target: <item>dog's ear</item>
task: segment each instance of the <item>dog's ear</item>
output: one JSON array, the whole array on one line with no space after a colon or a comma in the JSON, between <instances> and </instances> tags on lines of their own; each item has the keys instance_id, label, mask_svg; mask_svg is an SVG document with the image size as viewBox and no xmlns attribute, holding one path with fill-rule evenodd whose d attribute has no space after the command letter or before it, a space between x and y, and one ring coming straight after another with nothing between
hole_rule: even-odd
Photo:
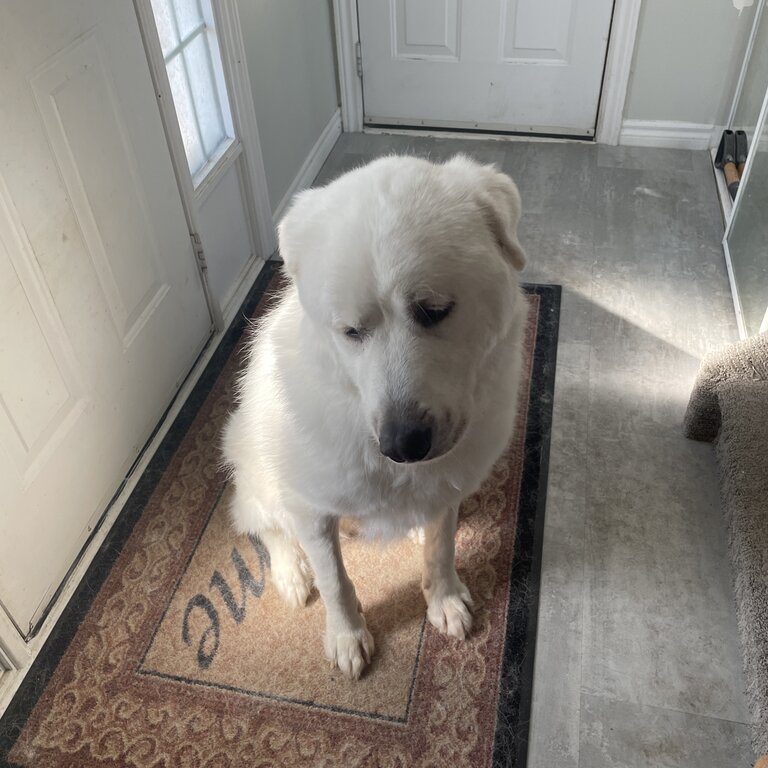
<instances>
[{"instance_id":1,"label":"dog's ear","mask_svg":"<svg viewBox=\"0 0 768 768\"><path fill-rule=\"evenodd\" d=\"M521 271L526 265L526 256L517 236L517 229L521 213L521 198L516 185L508 175L499 171L492 165L481 166L465 156L459 154L448 163L453 169L468 175L472 185L477 191L481 208L488 224L505 258L516 270Z\"/></svg>"},{"instance_id":2,"label":"dog's ear","mask_svg":"<svg viewBox=\"0 0 768 768\"><path fill-rule=\"evenodd\" d=\"M487 202L483 207L489 225L497 240L505 256L514 268L520 272L525 266L526 262L526 255L517 237L517 229L521 213L521 199L517 187L510 177L489 167L489 176L486 188Z\"/></svg>"},{"instance_id":3,"label":"dog's ear","mask_svg":"<svg viewBox=\"0 0 768 768\"><path fill-rule=\"evenodd\" d=\"M317 216L318 208L321 204L320 197L320 189L310 189L297 194L294 198L288 210L281 220L277 227L279 251L289 275L296 281L301 270L301 255L312 251L313 243L308 242L313 223Z\"/></svg>"}]
</instances>

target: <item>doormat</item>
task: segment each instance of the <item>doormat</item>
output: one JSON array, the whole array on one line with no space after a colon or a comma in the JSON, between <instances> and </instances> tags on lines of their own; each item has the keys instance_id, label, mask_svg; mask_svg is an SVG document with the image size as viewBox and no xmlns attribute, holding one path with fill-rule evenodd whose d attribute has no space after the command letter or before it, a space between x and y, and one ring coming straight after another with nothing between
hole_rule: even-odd
<instances>
[{"instance_id":1,"label":"doormat","mask_svg":"<svg viewBox=\"0 0 768 768\"><path fill-rule=\"evenodd\" d=\"M525 766L531 698L539 578L560 297L559 286L524 285L530 305L518 427L510 446L479 492L462 505L457 541L457 569L477 602L472 636L464 643L440 634L426 620L420 586L421 547L409 538L389 545L351 538L343 542L344 558L376 642L375 659L360 681L352 682L330 668L322 653L323 607L316 596L305 609L287 610L270 584L268 554L256 537L234 537L226 515L230 487L220 465L219 443L222 426L233 404L233 383L242 363L244 331L276 298L282 278L270 262L258 280L239 320L227 333L0 723L0 763L27 768L183 766L189 768L420 766Z\"/></svg>"}]
</instances>

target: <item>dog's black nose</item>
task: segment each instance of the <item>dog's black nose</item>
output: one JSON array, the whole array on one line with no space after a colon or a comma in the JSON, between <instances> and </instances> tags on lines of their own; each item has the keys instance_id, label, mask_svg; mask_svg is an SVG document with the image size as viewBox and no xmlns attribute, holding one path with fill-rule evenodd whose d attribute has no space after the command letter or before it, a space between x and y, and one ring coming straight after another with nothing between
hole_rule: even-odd
<instances>
[{"instance_id":1,"label":"dog's black nose","mask_svg":"<svg viewBox=\"0 0 768 768\"><path fill-rule=\"evenodd\" d=\"M399 424L395 422L388 422L384 424L379 439L380 451L385 456L396 462L415 462L424 459L428 454L431 448L432 429L418 424Z\"/></svg>"}]
</instances>

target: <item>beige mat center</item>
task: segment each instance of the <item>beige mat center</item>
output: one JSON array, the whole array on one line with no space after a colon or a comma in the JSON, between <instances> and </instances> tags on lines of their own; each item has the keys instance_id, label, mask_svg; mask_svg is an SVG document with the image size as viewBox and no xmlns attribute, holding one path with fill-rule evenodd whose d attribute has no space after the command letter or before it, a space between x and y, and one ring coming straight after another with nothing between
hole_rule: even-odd
<instances>
[{"instance_id":1,"label":"beige mat center","mask_svg":"<svg viewBox=\"0 0 768 768\"><path fill-rule=\"evenodd\" d=\"M293 610L285 606L270 583L266 555L257 540L233 536L227 514L229 486L217 501L209 521L175 591L140 669L144 673L238 690L249 694L405 722L416 672L426 609L420 589L421 547L408 539L386 544L356 538L342 541L343 556L377 645L373 665L359 682L349 682L322 657L323 607L315 592L308 608Z\"/></svg>"}]
</instances>

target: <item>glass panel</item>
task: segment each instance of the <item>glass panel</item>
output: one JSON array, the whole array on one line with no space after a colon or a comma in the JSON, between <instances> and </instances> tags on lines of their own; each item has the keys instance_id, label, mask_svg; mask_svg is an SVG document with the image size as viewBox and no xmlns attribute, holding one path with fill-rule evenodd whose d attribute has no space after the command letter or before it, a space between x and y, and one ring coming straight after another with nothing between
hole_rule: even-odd
<instances>
[{"instance_id":1,"label":"glass panel","mask_svg":"<svg viewBox=\"0 0 768 768\"><path fill-rule=\"evenodd\" d=\"M233 126L214 21L211 0L151 0L181 133L191 174L194 178L212 158L225 140L234 136ZM197 185L203 181L202 177L193 179Z\"/></svg>"},{"instance_id":2,"label":"glass panel","mask_svg":"<svg viewBox=\"0 0 768 768\"><path fill-rule=\"evenodd\" d=\"M220 115L223 122L223 131L229 137L234 137L234 131L228 98L228 94L224 77L222 61L217 36L211 19L212 13L208 0L200 0L204 11L209 29L206 39L209 47L210 60L213 68L219 104Z\"/></svg>"},{"instance_id":3,"label":"glass panel","mask_svg":"<svg viewBox=\"0 0 768 768\"><path fill-rule=\"evenodd\" d=\"M193 30L204 22L197 0L172 0L178 27L179 36L182 40L190 34Z\"/></svg>"},{"instance_id":4,"label":"glass panel","mask_svg":"<svg viewBox=\"0 0 768 768\"><path fill-rule=\"evenodd\" d=\"M757 139L752 148L754 155L750 172L739 192L739 199L727 240L735 286L739 299L747 335L753 335L763 330L768 330L765 326L766 313L768 309L768 212L768 135L763 123L757 134Z\"/></svg>"},{"instance_id":5,"label":"glass panel","mask_svg":"<svg viewBox=\"0 0 768 768\"><path fill-rule=\"evenodd\" d=\"M762 13L758 26L751 55L734 117L732 129L746 130L751 147L762 103L768 86L768 7Z\"/></svg>"},{"instance_id":6,"label":"glass panel","mask_svg":"<svg viewBox=\"0 0 768 768\"><path fill-rule=\"evenodd\" d=\"M151 0L152 8L164 57L177 45L178 41L176 34L176 26L172 14L172 10L169 4L169 0Z\"/></svg>"},{"instance_id":7,"label":"glass panel","mask_svg":"<svg viewBox=\"0 0 768 768\"><path fill-rule=\"evenodd\" d=\"M183 54L186 62L195 110L198 117L205 153L210 157L225 137L220 112L220 108L212 70L210 56L207 44L207 33L196 37L185 49Z\"/></svg>"},{"instance_id":8,"label":"glass panel","mask_svg":"<svg viewBox=\"0 0 768 768\"><path fill-rule=\"evenodd\" d=\"M181 54L177 56L167 63L167 71L173 95L173 99L181 132L190 171L193 175L205 164L206 160L197 123L197 119L188 86Z\"/></svg>"}]
</instances>

